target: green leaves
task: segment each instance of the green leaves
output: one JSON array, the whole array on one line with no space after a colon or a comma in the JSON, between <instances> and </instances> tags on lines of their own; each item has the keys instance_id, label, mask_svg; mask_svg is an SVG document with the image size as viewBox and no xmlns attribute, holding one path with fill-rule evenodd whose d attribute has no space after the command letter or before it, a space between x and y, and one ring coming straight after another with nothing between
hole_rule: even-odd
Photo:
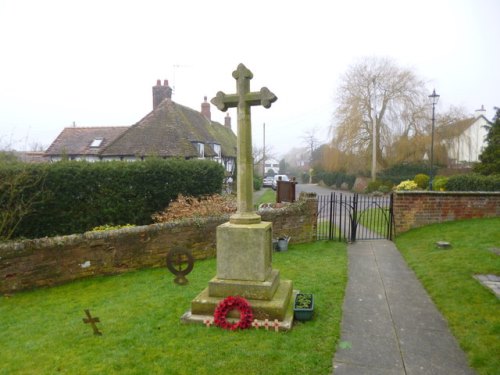
<instances>
[{"instance_id":1,"label":"green leaves","mask_svg":"<svg viewBox=\"0 0 500 375\"><path fill-rule=\"evenodd\" d=\"M17 190L26 192L22 198L26 199L44 189L44 199L38 199L30 211L23 219L16 229L15 235L31 238L84 232L100 225L119 225L128 224L143 225L151 223L151 214L166 208L171 200L175 199L179 193L192 196L207 195L220 192L224 171L222 166L214 162L205 160L151 159L141 162L105 162L99 163L77 162L60 162L48 165L33 165L26 169L27 181L36 181L27 188L21 187ZM33 177L38 175L45 170L43 179ZM0 176L5 174L4 168L0 168ZM0 197L4 193L0 185Z\"/></svg>"}]
</instances>

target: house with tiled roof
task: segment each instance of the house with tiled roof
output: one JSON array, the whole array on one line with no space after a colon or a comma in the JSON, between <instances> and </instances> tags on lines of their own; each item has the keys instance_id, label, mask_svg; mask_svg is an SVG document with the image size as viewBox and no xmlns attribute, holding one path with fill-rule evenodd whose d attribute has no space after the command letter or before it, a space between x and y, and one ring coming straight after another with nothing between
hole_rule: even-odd
<instances>
[{"instance_id":1,"label":"house with tiled roof","mask_svg":"<svg viewBox=\"0 0 500 375\"><path fill-rule=\"evenodd\" d=\"M482 105L481 109L475 111L475 115L471 117L463 119L452 124L447 125L445 131L447 135L443 141L446 147L450 166L467 166L473 163L479 162L479 156L487 145L486 139L486 135L491 122L484 116L485 110Z\"/></svg>"},{"instance_id":2,"label":"house with tiled roof","mask_svg":"<svg viewBox=\"0 0 500 375\"><path fill-rule=\"evenodd\" d=\"M153 110L133 126L73 127L65 128L45 152L45 156L52 161L56 161L66 158L73 160L102 161L113 160L124 160L128 161L141 160L148 157L159 157L163 158L178 157L187 159L198 158L214 160L224 165L226 171L232 172L235 166L236 152L236 137L231 128L231 120L228 114L225 119L224 125L211 120L210 104L205 96L200 112L172 101L172 90L165 79L163 84L158 80L156 86L153 86Z\"/></svg>"}]
</instances>

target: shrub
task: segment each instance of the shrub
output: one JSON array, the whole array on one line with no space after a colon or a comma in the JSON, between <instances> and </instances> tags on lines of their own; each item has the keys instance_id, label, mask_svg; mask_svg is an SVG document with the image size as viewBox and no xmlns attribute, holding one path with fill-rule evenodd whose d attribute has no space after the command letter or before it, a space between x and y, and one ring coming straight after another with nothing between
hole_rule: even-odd
<instances>
[{"instance_id":1,"label":"shrub","mask_svg":"<svg viewBox=\"0 0 500 375\"><path fill-rule=\"evenodd\" d=\"M386 193L392 190L392 183L389 181L384 181L377 179L377 180L369 182L367 187L365 191L368 193L371 193L377 191L384 193Z\"/></svg>"},{"instance_id":2,"label":"shrub","mask_svg":"<svg viewBox=\"0 0 500 375\"><path fill-rule=\"evenodd\" d=\"M433 190L438 191L442 191L446 190L446 185L448 181L448 178L444 176L436 176L433 181Z\"/></svg>"},{"instance_id":3,"label":"shrub","mask_svg":"<svg viewBox=\"0 0 500 375\"><path fill-rule=\"evenodd\" d=\"M43 186L47 196L42 202L38 202L17 228L14 236L32 238L84 232L101 225L123 225L127 224L140 225L151 224L151 214L164 208L180 194L198 196L220 192L225 171L222 166L212 161L203 160L159 159L150 159L143 162L128 163L124 162L91 163L83 162L60 162L48 165L31 165L31 172L35 174L42 169L46 170Z\"/></svg>"},{"instance_id":4,"label":"shrub","mask_svg":"<svg viewBox=\"0 0 500 375\"><path fill-rule=\"evenodd\" d=\"M478 174L472 173L471 174L459 175L454 176L450 177L446 185L446 190L451 191L500 191L500 175L492 175L486 176Z\"/></svg>"},{"instance_id":5,"label":"shrub","mask_svg":"<svg viewBox=\"0 0 500 375\"><path fill-rule=\"evenodd\" d=\"M411 180L418 174L429 173L429 167L424 164L403 164L395 165L378 173L377 176L380 179L386 181L390 181L394 184L398 184L402 181L407 180ZM433 167L434 171L438 168L437 167Z\"/></svg>"},{"instance_id":6,"label":"shrub","mask_svg":"<svg viewBox=\"0 0 500 375\"><path fill-rule=\"evenodd\" d=\"M390 187L386 185L380 185L379 189L377 190L380 191L382 193L387 193L391 191L391 187Z\"/></svg>"},{"instance_id":7,"label":"shrub","mask_svg":"<svg viewBox=\"0 0 500 375\"><path fill-rule=\"evenodd\" d=\"M193 217L205 217L226 215L236 212L237 206L235 197L231 195L221 195L215 194L210 196L198 197L186 197L180 194L177 199L168 206L164 211L156 213L151 216L156 223L168 222Z\"/></svg>"},{"instance_id":8,"label":"shrub","mask_svg":"<svg viewBox=\"0 0 500 375\"><path fill-rule=\"evenodd\" d=\"M418 187L416 183L412 180L404 180L406 181L402 181L400 184L396 186L395 190L398 191L405 191L418 190Z\"/></svg>"},{"instance_id":9,"label":"shrub","mask_svg":"<svg viewBox=\"0 0 500 375\"><path fill-rule=\"evenodd\" d=\"M417 174L414 178L414 182L416 183L418 187L422 189L426 189L428 188L430 179L428 175L421 173L419 174Z\"/></svg>"},{"instance_id":10,"label":"shrub","mask_svg":"<svg viewBox=\"0 0 500 375\"><path fill-rule=\"evenodd\" d=\"M343 183L346 183L349 190L353 187L356 177L357 176L347 174L343 172L334 172L318 171L313 177L316 183L322 181L328 186L335 186L339 189Z\"/></svg>"},{"instance_id":11,"label":"shrub","mask_svg":"<svg viewBox=\"0 0 500 375\"><path fill-rule=\"evenodd\" d=\"M262 177L254 175L253 178L253 189L256 191L261 189L263 181Z\"/></svg>"}]
</instances>

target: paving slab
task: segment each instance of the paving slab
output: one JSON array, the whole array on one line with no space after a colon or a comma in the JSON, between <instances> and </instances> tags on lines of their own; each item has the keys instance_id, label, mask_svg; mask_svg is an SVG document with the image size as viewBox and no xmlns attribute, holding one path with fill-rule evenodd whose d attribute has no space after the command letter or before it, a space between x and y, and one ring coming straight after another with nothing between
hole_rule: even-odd
<instances>
[{"instance_id":1,"label":"paving slab","mask_svg":"<svg viewBox=\"0 0 500 375\"><path fill-rule=\"evenodd\" d=\"M349 261L349 278L344 301L340 342L333 360L333 374L342 375L442 375L472 375L476 373L469 367L465 354L460 348L455 338L450 332L446 321L440 313L413 272L409 269L400 253L392 242L384 240L360 241L349 245L348 251Z\"/></svg>"}]
</instances>

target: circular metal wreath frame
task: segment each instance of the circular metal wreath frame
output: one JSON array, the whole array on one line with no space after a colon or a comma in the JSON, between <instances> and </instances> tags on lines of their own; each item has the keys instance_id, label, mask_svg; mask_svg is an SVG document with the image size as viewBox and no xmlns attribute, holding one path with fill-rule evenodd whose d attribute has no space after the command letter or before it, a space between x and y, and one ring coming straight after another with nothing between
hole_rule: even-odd
<instances>
[{"instance_id":1,"label":"circular metal wreath frame","mask_svg":"<svg viewBox=\"0 0 500 375\"><path fill-rule=\"evenodd\" d=\"M176 248L172 250L167 254L167 267L174 275L181 276L185 276L191 272L194 266L194 259L190 251L186 249ZM187 268L184 270L180 270L176 269L173 263L175 255L185 255L187 258Z\"/></svg>"}]
</instances>

